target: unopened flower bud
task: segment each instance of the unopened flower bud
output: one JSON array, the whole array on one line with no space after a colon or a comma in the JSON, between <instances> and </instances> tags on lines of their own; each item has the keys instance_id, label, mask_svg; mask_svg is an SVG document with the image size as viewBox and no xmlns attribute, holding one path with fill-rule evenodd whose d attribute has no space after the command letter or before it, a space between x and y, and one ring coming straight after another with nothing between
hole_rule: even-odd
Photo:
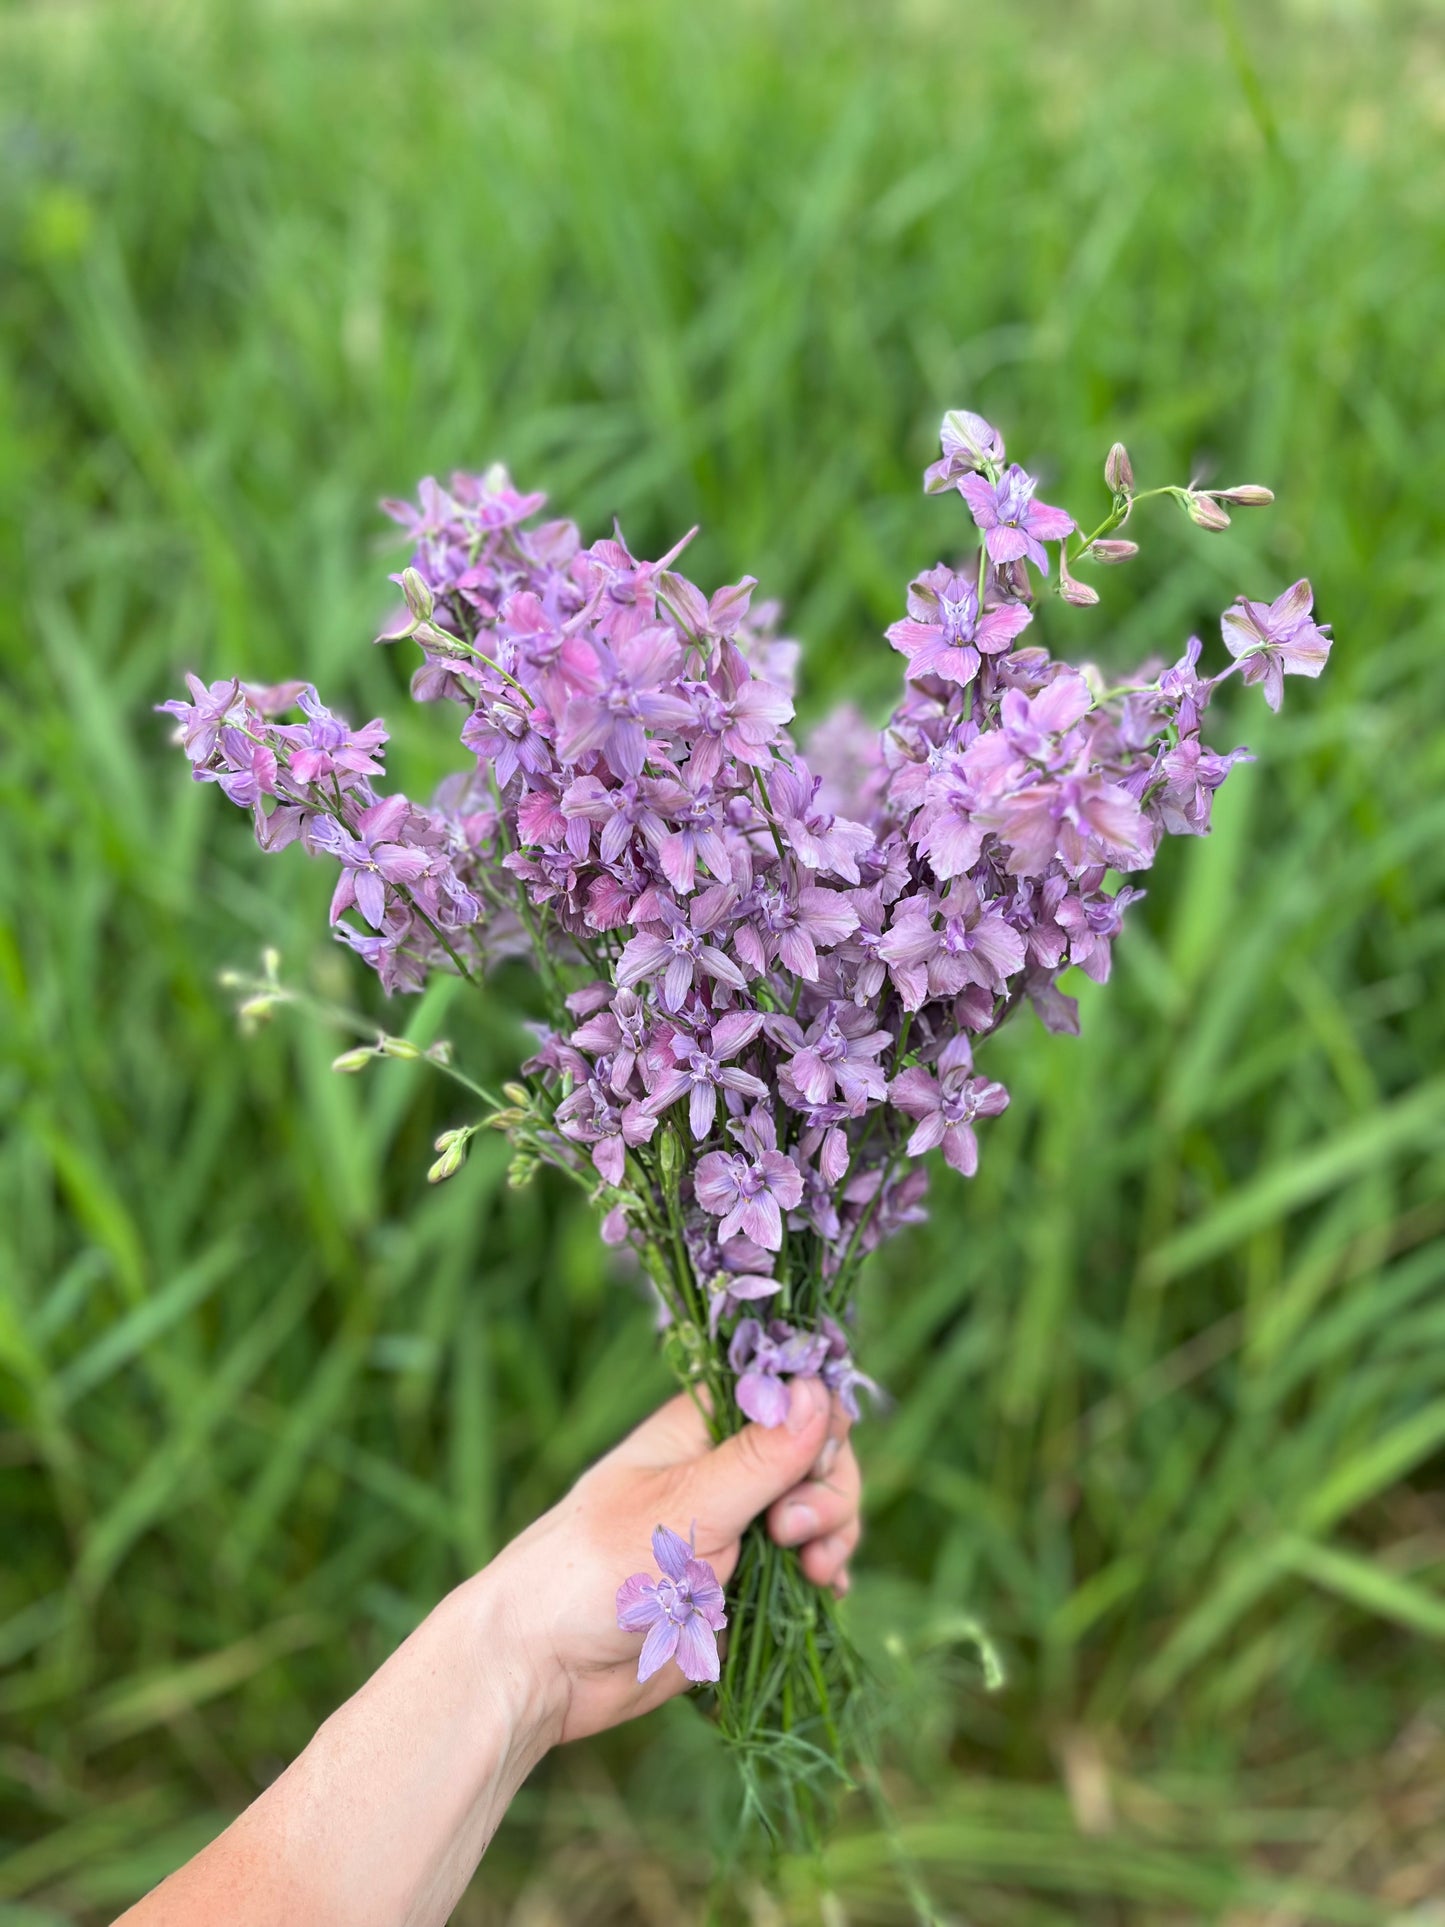
<instances>
[{"instance_id":1,"label":"unopened flower bud","mask_svg":"<svg viewBox=\"0 0 1445 1927\"><path fill-rule=\"evenodd\" d=\"M372 1047L358 1047L338 1055L333 1061L331 1067L334 1072L349 1074L360 1072L374 1059L377 1053Z\"/></svg>"},{"instance_id":2,"label":"unopened flower bud","mask_svg":"<svg viewBox=\"0 0 1445 1927\"><path fill-rule=\"evenodd\" d=\"M274 1009L277 999L273 994L263 993L246 1000L238 1006L237 1015L243 1024L252 1025L269 1018Z\"/></svg>"},{"instance_id":3,"label":"unopened flower bud","mask_svg":"<svg viewBox=\"0 0 1445 1927\"><path fill-rule=\"evenodd\" d=\"M1134 474L1127 450L1121 442L1115 442L1108 453L1104 468L1105 485L1115 494L1127 493L1134 488Z\"/></svg>"},{"instance_id":4,"label":"unopened flower bud","mask_svg":"<svg viewBox=\"0 0 1445 1927\"><path fill-rule=\"evenodd\" d=\"M465 1142L471 1133L467 1127L454 1127L444 1131L435 1139L434 1146L437 1152L444 1152L458 1142Z\"/></svg>"},{"instance_id":5,"label":"unopened flower bud","mask_svg":"<svg viewBox=\"0 0 1445 1927\"><path fill-rule=\"evenodd\" d=\"M1120 538L1103 538L1093 542L1085 552L1091 561L1111 565L1123 563L1134 558L1139 553L1139 545L1131 540Z\"/></svg>"},{"instance_id":6,"label":"unopened flower bud","mask_svg":"<svg viewBox=\"0 0 1445 1927\"><path fill-rule=\"evenodd\" d=\"M1084 607L1096 605L1100 600L1098 592L1091 586L1076 579L1069 573L1066 547L1061 545L1059 591L1061 598L1073 606Z\"/></svg>"},{"instance_id":7,"label":"unopened flower bud","mask_svg":"<svg viewBox=\"0 0 1445 1927\"><path fill-rule=\"evenodd\" d=\"M1199 527L1210 532L1218 532L1230 527L1230 516L1210 497L1191 490L1184 493L1184 505L1191 520Z\"/></svg>"},{"instance_id":8,"label":"unopened flower bud","mask_svg":"<svg viewBox=\"0 0 1445 1927\"><path fill-rule=\"evenodd\" d=\"M499 1110L488 1115L484 1121L487 1128L503 1132L509 1131L525 1121L525 1112L514 1107Z\"/></svg>"},{"instance_id":9,"label":"unopened flower bud","mask_svg":"<svg viewBox=\"0 0 1445 1927\"><path fill-rule=\"evenodd\" d=\"M451 1042L443 1039L435 1042L427 1048L424 1054L428 1061L444 1068L451 1065L453 1054Z\"/></svg>"},{"instance_id":10,"label":"unopened flower bud","mask_svg":"<svg viewBox=\"0 0 1445 1927\"><path fill-rule=\"evenodd\" d=\"M536 1157L526 1153L519 1153L512 1161L508 1168L507 1182L510 1189L523 1189L532 1182L539 1167L539 1161Z\"/></svg>"},{"instance_id":11,"label":"unopened flower bud","mask_svg":"<svg viewBox=\"0 0 1445 1927\"><path fill-rule=\"evenodd\" d=\"M464 1140L460 1142L453 1142L430 1167L427 1174L427 1182L434 1184L439 1183L451 1177L460 1169L466 1158L466 1144Z\"/></svg>"},{"instance_id":12,"label":"unopened flower bud","mask_svg":"<svg viewBox=\"0 0 1445 1927\"><path fill-rule=\"evenodd\" d=\"M469 653L465 644L456 636L439 628L431 621L425 620L418 623L412 632L413 638L418 643L442 653L463 657Z\"/></svg>"},{"instance_id":13,"label":"unopened flower bud","mask_svg":"<svg viewBox=\"0 0 1445 1927\"><path fill-rule=\"evenodd\" d=\"M1262 485L1246 484L1218 492L1218 500L1234 506L1253 507L1263 507L1271 505L1275 498L1272 490Z\"/></svg>"},{"instance_id":14,"label":"unopened flower bud","mask_svg":"<svg viewBox=\"0 0 1445 1927\"><path fill-rule=\"evenodd\" d=\"M1073 606L1084 607L1097 605L1100 599L1098 592L1089 585L1070 577L1061 581L1059 593L1062 599Z\"/></svg>"},{"instance_id":15,"label":"unopened flower bud","mask_svg":"<svg viewBox=\"0 0 1445 1927\"><path fill-rule=\"evenodd\" d=\"M281 962L281 953L276 947L268 946L262 951L262 961L263 973L269 981L276 982Z\"/></svg>"},{"instance_id":16,"label":"unopened flower bud","mask_svg":"<svg viewBox=\"0 0 1445 1927\"><path fill-rule=\"evenodd\" d=\"M502 1085L502 1094L513 1104L525 1109L531 1105L531 1095L526 1087L516 1082L507 1082Z\"/></svg>"},{"instance_id":17,"label":"unopened flower bud","mask_svg":"<svg viewBox=\"0 0 1445 1927\"><path fill-rule=\"evenodd\" d=\"M682 1143L675 1131L669 1127L662 1135L659 1145L659 1162L664 1183L670 1186L676 1183L681 1174L684 1157Z\"/></svg>"},{"instance_id":18,"label":"unopened flower bud","mask_svg":"<svg viewBox=\"0 0 1445 1927\"><path fill-rule=\"evenodd\" d=\"M401 572L400 584L407 607L413 618L419 622L428 620L432 616L434 604L431 589L419 572L413 567L408 567Z\"/></svg>"},{"instance_id":19,"label":"unopened flower bud","mask_svg":"<svg viewBox=\"0 0 1445 1927\"><path fill-rule=\"evenodd\" d=\"M379 1038L375 1050L380 1055L405 1061L418 1061L425 1055L421 1048L407 1039L385 1035Z\"/></svg>"}]
</instances>

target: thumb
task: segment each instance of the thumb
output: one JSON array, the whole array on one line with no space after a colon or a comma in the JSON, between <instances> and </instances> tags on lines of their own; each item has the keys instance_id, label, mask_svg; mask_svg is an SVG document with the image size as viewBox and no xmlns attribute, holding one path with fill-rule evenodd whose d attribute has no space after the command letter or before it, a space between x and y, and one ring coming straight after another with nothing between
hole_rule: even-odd
<instances>
[{"instance_id":1,"label":"thumb","mask_svg":"<svg viewBox=\"0 0 1445 1927\"><path fill-rule=\"evenodd\" d=\"M699 1523L699 1541L726 1543L736 1540L754 1517L805 1477L818 1456L829 1427L830 1399L820 1379L799 1377L791 1380L788 1410L783 1424L768 1428L753 1422L687 1467L685 1494Z\"/></svg>"}]
</instances>

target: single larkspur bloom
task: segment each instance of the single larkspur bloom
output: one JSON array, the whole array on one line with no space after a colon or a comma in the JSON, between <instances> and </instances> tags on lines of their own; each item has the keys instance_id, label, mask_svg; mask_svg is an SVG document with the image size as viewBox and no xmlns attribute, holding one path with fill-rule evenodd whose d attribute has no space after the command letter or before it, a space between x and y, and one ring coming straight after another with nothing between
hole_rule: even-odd
<instances>
[{"instance_id":1,"label":"single larkspur bloom","mask_svg":"<svg viewBox=\"0 0 1445 1927\"><path fill-rule=\"evenodd\" d=\"M1284 676L1290 673L1317 678L1325 666L1332 643L1327 626L1312 621L1313 591L1308 579L1300 579L1268 605L1241 597L1221 618L1223 640L1231 655L1238 659L1242 678L1247 684L1262 683L1267 704L1275 712L1281 707Z\"/></svg>"},{"instance_id":2,"label":"single larkspur bloom","mask_svg":"<svg viewBox=\"0 0 1445 1927\"><path fill-rule=\"evenodd\" d=\"M858 1394L865 1391L875 1398L881 1397L880 1389L874 1380L857 1368L854 1362L847 1333L834 1319L825 1315L821 1321L821 1331L827 1346L820 1373L824 1383L839 1400L849 1417L856 1422L861 1416Z\"/></svg>"},{"instance_id":3,"label":"single larkspur bloom","mask_svg":"<svg viewBox=\"0 0 1445 1927\"><path fill-rule=\"evenodd\" d=\"M781 1289L780 1282L769 1276L756 1273L735 1273L720 1271L713 1276L709 1288L708 1327L710 1337L716 1339L722 1320L734 1317L743 1306L776 1296Z\"/></svg>"},{"instance_id":4,"label":"single larkspur bloom","mask_svg":"<svg viewBox=\"0 0 1445 1927\"><path fill-rule=\"evenodd\" d=\"M786 1381L793 1376L818 1377L828 1354L828 1339L820 1333L801 1332L785 1321L773 1319L766 1328L755 1317L740 1321L730 1342L728 1359L737 1377L736 1397L740 1408L749 1418L771 1429L785 1421L791 1400Z\"/></svg>"},{"instance_id":5,"label":"single larkspur bloom","mask_svg":"<svg viewBox=\"0 0 1445 1927\"><path fill-rule=\"evenodd\" d=\"M347 909L354 905L374 931L381 929L388 899L388 887L401 890L420 883L429 869L428 853L400 840L406 833L410 806L405 796L390 796L359 811L351 828L330 818L318 823L314 833L317 844L336 857L342 868L331 902L331 922L336 924Z\"/></svg>"},{"instance_id":6,"label":"single larkspur bloom","mask_svg":"<svg viewBox=\"0 0 1445 1927\"><path fill-rule=\"evenodd\" d=\"M682 656L671 628L657 627L623 637L614 647L595 636L592 642L592 662L586 667L584 690L568 701L557 752L568 763L600 751L614 775L623 779L640 776L647 756L647 727L677 728L692 721L694 707L686 696L669 689Z\"/></svg>"},{"instance_id":7,"label":"single larkspur bloom","mask_svg":"<svg viewBox=\"0 0 1445 1927\"><path fill-rule=\"evenodd\" d=\"M216 751L224 728L244 725L251 706L238 678L206 684L188 671L185 679L191 694L191 702L173 699L157 706L160 711L176 717L179 723L176 739L193 765L204 765Z\"/></svg>"},{"instance_id":8,"label":"single larkspur bloom","mask_svg":"<svg viewBox=\"0 0 1445 1927\"><path fill-rule=\"evenodd\" d=\"M661 1068L642 1106L643 1114L657 1116L684 1097L688 1100L690 1129L695 1140L705 1140L715 1120L719 1091L729 1091L757 1099L767 1098L767 1086L756 1076L730 1062L752 1043L763 1026L761 1014L736 1012L723 1016L708 1030L673 1032L667 1048L668 1063Z\"/></svg>"},{"instance_id":9,"label":"single larkspur bloom","mask_svg":"<svg viewBox=\"0 0 1445 1927\"><path fill-rule=\"evenodd\" d=\"M661 977L661 1003L669 1013L680 1011L700 974L739 990L746 988L746 977L723 951L706 940L712 931L707 906L695 901L690 916L665 897L658 904L661 932L644 931L627 941L617 966L616 979L620 987L631 988L648 978Z\"/></svg>"},{"instance_id":10,"label":"single larkspur bloom","mask_svg":"<svg viewBox=\"0 0 1445 1927\"><path fill-rule=\"evenodd\" d=\"M822 778L814 776L800 758L790 767L779 765L771 773L767 786L777 828L786 846L807 870L831 874L855 886L860 880L858 861L875 844L874 832L862 824L834 816L817 802Z\"/></svg>"},{"instance_id":11,"label":"single larkspur bloom","mask_svg":"<svg viewBox=\"0 0 1445 1927\"><path fill-rule=\"evenodd\" d=\"M894 1042L892 1031L876 1025L873 1012L852 1002L828 1002L800 1038L798 1050L779 1065L779 1087L787 1101L798 1109L822 1107L837 1098L851 1116L861 1116L868 1102L882 1101L886 1088L886 1076L876 1059Z\"/></svg>"},{"instance_id":12,"label":"single larkspur bloom","mask_svg":"<svg viewBox=\"0 0 1445 1927\"><path fill-rule=\"evenodd\" d=\"M924 492L935 493L956 485L959 477L971 471L996 468L1003 463L1005 451L1004 439L982 416L967 410L952 410L944 416L940 430L941 458L924 472Z\"/></svg>"},{"instance_id":13,"label":"single larkspur bloom","mask_svg":"<svg viewBox=\"0 0 1445 1927\"><path fill-rule=\"evenodd\" d=\"M322 704L314 688L307 686L298 693L297 704L308 719L304 725L282 725L275 733L291 747L289 773L294 781L303 786L332 779L342 788L353 786L358 778L382 774L383 765L377 753L388 740L388 731L379 717L356 731Z\"/></svg>"},{"instance_id":14,"label":"single larkspur bloom","mask_svg":"<svg viewBox=\"0 0 1445 1927\"><path fill-rule=\"evenodd\" d=\"M796 1166L788 1156L763 1144L755 1149L738 1152L711 1151L699 1161L694 1178L694 1192L701 1208L722 1219L717 1234L724 1243L741 1232L768 1252L780 1251L783 1237L783 1214L800 1204L804 1184Z\"/></svg>"},{"instance_id":15,"label":"single larkspur bloom","mask_svg":"<svg viewBox=\"0 0 1445 1927\"><path fill-rule=\"evenodd\" d=\"M1015 462L995 481L980 473L964 473L956 483L985 538L989 560L1000 565L1027 559L1045 575L1050 569L1044 542L1061 540L1075 529L1074 519L1063 510L1037 501L1033 495L1038 483Z\"/></svg>"},{"instance_id":16,"label":"single larkspur bloom","mask_svg":"<svg viewBox=\"0 0 1445 1927\"><path fill-rule=\"evenodd\" d=\"M717 1633L727 1625L723 1590L710 1563L696 1556L692 1536L687 1540L660 1524L651 1539L659 1577L640 1572L625 1580L616 1593L617 1624L622 1631L646 1633L636 1670L639 1684L644 1683L670 1661L675 1660L685 1677L694 1683L717 1682L720 1672Z\"/></svg>"},{"instance_id":17,"label":"single larkspur bloom","mask_svg":"<svg viewBox=\"0 0 1445 1927\"><path fill-rule=\"evenodd\" d=\"M977 1117L999 1115L1008 1105L1008 1093L1001 1084L972 1075L972 1052L966 1036L952 1037L938 1059L939 1078L919 1065L899 1073L889 1089L892 1104L917 1122L907 1145L907 1155L916 1157L942 1144L947 1162L964 1176L973 1176L978 1166L978 1145L973 1123Z\"/></svg>"},{"instance_id":18,"label":"single larkspur bloom","mask_svg":"<svg viewBox=\"0 0 1445 1927\"><path fill-rule=\"evenodd\" d=\"M911 680L933 675L964 686L976 676L982 655L993 655L1007 649L1033 618L1022 603L1007 603L979 617L977 585L940 564L910 584L907 601L908 616L889 627L887 640L907 658Z\"/></svg>"}]
</instances>

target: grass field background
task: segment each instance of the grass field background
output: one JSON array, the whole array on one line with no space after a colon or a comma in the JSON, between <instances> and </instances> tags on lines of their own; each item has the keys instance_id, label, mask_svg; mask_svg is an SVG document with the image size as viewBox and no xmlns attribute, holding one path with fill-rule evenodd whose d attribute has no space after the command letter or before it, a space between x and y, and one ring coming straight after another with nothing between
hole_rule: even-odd
<instances>
[{"instance_id":1,"label":"grass field background","mask_svg":"<svg viewBox=\"0 0 1445 1927\"><path fill-rule=\"evenodd\" d=\"M268 679L302 671L357 720L386 709L407 787L439 775L454 745L436 714L404 708L405 661L370 646L396 556L373 504L427 472L498 457L595 532L615 513L644 552L702 520L693 573L708 584L756 572L807 640L807 702L887 703L898 663L880 639L909 577L959 538L961 508L918 492L943 407L982 408L1078 513L1103 502L1101 456L1121 435L1142 480L1268 481L1279 505L1212 538L1162 515L1096 612L1045 611L1055 646L1117 666L1204 633L1237 590L1270 595L1307 569L1338 641L1326 678L1221 718L1261 759L1230 782L1210 841L1171 849L1075 1042L1020 1023L990 1061L1014 1091L972 1186L938 1181L932 1224L889 1251L866 1297L863 1352L897 1404L861 1430L869 1524L850 1616L886 1678L888 1822L860 1795L824 1859L750 1871L729 1849L729 1771L689 1706L548 1761L521 1797L456 1918L463 1923L907 1922L921 1885L944 1918L989 1927L1427 1923L1445 1890L1445 1018L1438 956L1445 941L1445 356L1445 17L1437 6L810 0L108 6L0 7L0 1853L3 1927L101 1923L225 1823L451 1582L473 1569L666 1389L643 1304L612 1277L592 1223L553 1188L508 1192L499 1143L438 1192L421 1178L450 1100L410 1064L334 1078L335 1039L285 1018L242 1040L216 975L275 941L297 978L376 1007L326 933L321 866L261 858L215 792L192 789L153 709L187 667ZM500 1070L519 1050L508 1009L437 993L392 1015ZM1008 1680L986 1694L968 1619L995 1640Z\"/></svg>"}]
</instances>

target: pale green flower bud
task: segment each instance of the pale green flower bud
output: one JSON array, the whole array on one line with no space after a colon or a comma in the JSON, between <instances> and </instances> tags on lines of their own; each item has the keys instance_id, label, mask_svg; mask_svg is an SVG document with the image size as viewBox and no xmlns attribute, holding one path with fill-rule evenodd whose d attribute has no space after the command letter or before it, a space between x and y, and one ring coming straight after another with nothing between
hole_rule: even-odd
<instances>
[{"instance_id":1,"label":"pale green flower bud","mask_svg":"<svg viewBox=\"0 0 1445 1927\"><path fill-rule=\"evenodd\" d=\"M413 638L419 643L443 653L464 658L469 652L464 642L454 635L441 629L432 622L428 620L418 623L412 632Z\"/></svg>"},{"instance_id":2,"label":"pale green flower bud","mask_svg":"<svg viewBox=\"0 0 1445 1927\"><path fill-rule=\"evenodd\" d=\"M380 1038L375 1048L380 1055L405 1061L417 1061L422 1059L424 1052L420 1047L406 1039L387 1035Z\"/></svg>"},{"instance_id":3,"label":"pale green flower bud","mask_svg":"<svg viewBox=\"0 0 1445 1927\"><path fill-rule=\"evenodd\" d=\"M333 1061L331 1067L334 1072L345 1074L353 1074L362 1071L378 1054L373 1047L358 1047L338 1055Z\"/></svg>"},{"instance_id":4,"label":"pale green flower bud","mask_svg":"<svg viewBox=\"0 0 1445 1927\"><path fill-rule=\"evenodd\" d=\"M512 1160L507 1173L507 1182L510 1189L523 1189L532 1182L539 1167L539 1160L531 1154L520 1153Z\"/></svg>"},{"instance_id":5,"label":"pale green flower bud","mask_svg":"<svg viewBox=\"0 0 1445 1927\"><path fill-rule=\"evenodd\" d=\"M526 1087L516 1082L506 1082L501 1087L502 1093L512 1104L524 1108L529 1108L531 1103L531 1095Z\"/></svg>"},{"instance_id":6,"label":"pale green flower bud","mask_svg":"<svg viewBox=\"0 0 1445 1927\"><path fill-rule=\"evenodd\" d=\"M670 1186L675 1185L681 1175L684 1165L684 1150L676 1131L668 1127L659 1141L659 1163L664 1184Z\"/></svg>"},{"instance_id":7,"label":"pale green flower bud","mask_svg":"<svg viewBox=\"0 0 1445 1927\"><path fill-rule=\"evenodd\" d=\"M442 1182L454 1175L460 1169L466 1158L466 1143L462 1141L451 1144L433 1164L427 1172L427 1182L434 1184Z\"/></svg>"},{"instance_id":8,"label":"pale green flower bud","mask_svg":"<svg viewBox=\"0 0 1445 1927\"><path fill-rule=\"evenodd\" d=\"M422 576L414 567L408 567L401 572L400 584L408 611L417 622L427 621L432 615L434 606L432 592Z\"/></svg>"},{"instance_id":9,"label":"pale green flower bud","mask_svg":"<svg viewBox=\"0 0 1445 1927\"><path fill-rule=\"evenodd\" d=\"M452 1044L447 1040L436 1040L424 1053L427 1060L441 1067L451 1066L453 1056Z\"/></svg>"}]
</instances>

